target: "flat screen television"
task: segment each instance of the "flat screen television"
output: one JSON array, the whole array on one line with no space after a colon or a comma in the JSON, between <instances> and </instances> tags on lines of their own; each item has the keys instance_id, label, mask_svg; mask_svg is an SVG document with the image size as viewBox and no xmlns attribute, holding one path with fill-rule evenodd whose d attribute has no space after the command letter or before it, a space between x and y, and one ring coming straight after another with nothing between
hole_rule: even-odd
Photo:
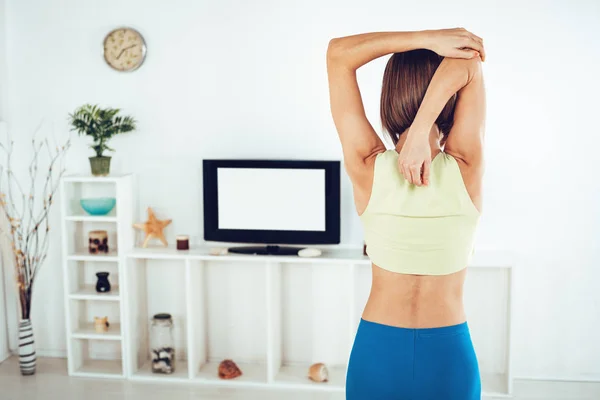
<instances>
[{"instance_id":1,"label":"flat screen television","mask_svg":"<svg viewBox=\"0 0 600 400\"><path fill-rule=\"evenodd\" d=\"M204 159L203 164L204 240L237 243L261 243L263 246L248 246L230 247L229 252L282 255L297 254L299 247L284 246L291 245L339 244L340 240L340 161L254 160Z\"/></svg>"}]
</instances>

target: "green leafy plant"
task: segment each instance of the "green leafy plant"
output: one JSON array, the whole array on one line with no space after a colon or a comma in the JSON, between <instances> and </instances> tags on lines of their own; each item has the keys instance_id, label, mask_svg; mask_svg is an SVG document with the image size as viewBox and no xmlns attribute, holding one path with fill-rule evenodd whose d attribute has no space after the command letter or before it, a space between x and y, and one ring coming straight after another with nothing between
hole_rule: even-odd
<instances>
[{"instance_id":1,"label":"green leafy plant","mask_svg":"<svg viewBox=\"0 0 600 400\"><path fill-rule=\"evenodd\" d=\"M124 133L130 132L136 129L136 120L129 116L117 116L121 109L108 108L104 109L96 105L87 104L82 106L69 116L72 131L77 131L79 135L87 135L92 137L94 142L90 146L96 153L96 157L103 157L104 151L115 151L106 144L113 136Z\"/></svg>"}]
</instances>

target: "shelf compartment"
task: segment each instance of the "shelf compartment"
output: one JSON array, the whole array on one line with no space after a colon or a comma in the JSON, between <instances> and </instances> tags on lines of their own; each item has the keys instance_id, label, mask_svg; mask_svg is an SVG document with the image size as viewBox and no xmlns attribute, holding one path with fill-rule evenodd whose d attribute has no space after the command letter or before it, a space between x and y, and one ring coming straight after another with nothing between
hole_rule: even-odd
<instances>
[{"instance_id":1,"label":"shelf compartment","mask_svg":"<svg viewBox=\"0 0 600 400\"><path fill-rule=\"evenodd\" d=\"M78 339L103 340L122 340L121 329L121 323L110 323L110 325L107 332L96 332L93 323L89 323L74 330L71 337Z\"/></svg>"},{"instance_id":2,"label":"shelf compartment","mask_svg":"<svg viewBox=\"0 0 600 400\"><path fill-rule=\"evenodd\" d=\"M72 341L73 354L69 362L73 375L89 377L112 378L124 378L124 372L122 362L120 358L122 346L121 342L115 342L73 338Z\"/></svg>"},{"instance_id":3,"label":"shelf compartment","mask_svg":"<svg viewBox=\"0 0 600 400\"><path fill-rule=\"evenodd\" d=\"M120 303L113 301L82 299L69 299L71 322L69 320L71 336L78 339L90 339L108 341L122 340L122 336L120 312ZM108 317L109 326L107 332L97 333L94 328L94 317Z\"/></svg>"},{"instance_id":4,"label":"shelf compartment","mask_svg":"<svg viewBox=\"0 0 600 400\"><path fill-rule=\"evenodd\" d=\"M103 219L109 223L109 218L116 222L118 209L116 205L107 216L96 216L90 215L81 207L80 200L84 198L102 198L107 197L116 198L117 188L117 181L74 181L66 178L62 180L65 184L65 193L66 197L62 200L65 202L65 218L72 221L91 220L99 221Z\"/></svg>"},{"instance_id":5,"label":"shelf compartment","mask_svg":"<svg viewBox=\"0 0 600 400\"><path fill-rule=\"evenodd\" d=\"M121 378L123 377L121 360L86 360L83 365L74 371L74 375L85 377L96 377L117 378Z\"/></svg>"},{"instance_id":6,"label":"shelf compartment","mask_svg":"<svg viewBox=\"0 0 600 400\"><path fill-rule=\"evenodd\" d=\"M120 291L119 286L111 285L111 291L104 293L98 293L95 288L95 285L86 285L75 292L70 294L68 298L75 300L81 300L104 301L120 301Z\"/></svg>"},{"instance_id":7,"label":"shelf compartment","mask_svg":"<svg viewBox=\"0 0 600 400\"><path fill-rule=\"evenodd\" d=\"M188 326L186 296L185 263L176 261L146 260L129 260L128 271L127 305L129 318L128 323L129 335L131 342L128 351L129 362L131 367L131 376L135 378L144 379L169 380L176 380L184 376L189 379L188 364L187 360L188 346L187 340ZM173 332L176 363L176 371L172 374L160 374L151 372L150 363L150 328L152 316L158 313L168 313L172 315L174 327Z\"/></svg>"},{"instance_id":8,"label":"shelf compartment","mask_svg":"<svg viewBox=\"0 0 600 400\"><path fill-rule=\"evenodd\" d=\"M67 229L68 233L63 238L67 246L67 260L77 260L94 262L98 261L109 262L119 262L118 251L119 246L117 229L119 224L108 223L103 220L85 220L85 221L69 224ZM102 230L107 231L109 253L95 254L90 254L88 250L89 242L89 231Z\"/></svg>"},{"instance_id":9,"label":"shelf compartment","mask_svg":"<svg viewBox=\"0 0 600 400\"><path fill-rule=\"evenodd\" d=\"M314 383L307 378L308 366L318 362L325 363L332 376L330 383L323 383L319 386L345 387L345 372L351 347L349 331L351 324L350 313L344 310L349 310L352 299L351 290L331 291L331 287L343 288L352 285L350 273L340 274L341 265L307 265L290 263L272 267L276 270L272 280L275 306L272 314L273 322L272 359L272 381L277 382L304 382L307 386ZM332 342L331 338L340 338Z\"/></svg>"},{"instance_id":10,"label":"shelf compartment","mask_svg":"<svg viewBox=\"0 0 600 400\"><path fill-rule=\"evenodd\" d=\"M71 299L75 300L106 301L120 301L120 278L118 272L118 264L114 263L98 262L94 261L74 260L67 261L68 285L66 289L67 296ZM96 292L95 287L98 279L96 275L99 272L109 272L108 280L111 286L111 291L106 293L100 293Z\"/></svg>"},{"instance_id":11,"label":"shelf compartment","mask_svg":"<svg viewBox=\"0 0 600 400\"><path fill-rule=\"evenodd\" d=\"M343 391L345 388L346 372L346 368L338 366L332 368L328 367L329 379L327 382L314 382L308 378L308 371L311 364L305 364L303 365L285 365L280 368L275 377L274 383L285 386L293 386L298 388L315 389L338 391Z\"/></svg>"},{"instance_id":12,"label":"shelf compartment","mask_svg":"<svg viewBox=\"0 0 600 400\"><path fill-rule=\"evenodd\" d=\"M191 378L213 382L229 382L218 377L218 365L222 360L231 359L241 368L243 375L230 381L232 385L241 382L267 383L267 349L266 286L264 277L268 268L264 263L234 262L223 262L213 263L206 261L188 262L189 276L188 286L192 327L190 331L190 340L192 344L190 355L193 367ZM248 285L256 277L256 284Z\"/></svg>"}]
</instances>

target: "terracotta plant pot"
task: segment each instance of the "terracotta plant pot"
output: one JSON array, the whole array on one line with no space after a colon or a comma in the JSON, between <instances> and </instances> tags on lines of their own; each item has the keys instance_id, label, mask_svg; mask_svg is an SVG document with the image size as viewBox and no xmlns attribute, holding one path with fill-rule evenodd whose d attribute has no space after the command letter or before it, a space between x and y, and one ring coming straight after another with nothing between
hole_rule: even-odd
<instances>
[{"instance_id":1,"label":"terracotta plant pot","mask_svg":"<svg viewBox=\"0 0 600 400\"><path fill-rule=\"evenodd\" d=\"M103 157L89 157L91 167L92 175L97 176L105 176L109 175L110 171L110 165L111 157L107 157L103 156Z\"/></svg>"}]
</instances>

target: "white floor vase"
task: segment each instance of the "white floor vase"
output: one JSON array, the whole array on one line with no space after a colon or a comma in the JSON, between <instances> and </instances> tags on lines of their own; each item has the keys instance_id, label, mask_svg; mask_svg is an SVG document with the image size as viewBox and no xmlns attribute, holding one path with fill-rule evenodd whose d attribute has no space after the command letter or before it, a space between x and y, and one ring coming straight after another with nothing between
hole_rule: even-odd
<instances>
[{"instance_id":1,"label":"white floor vase","mask_svg":"<svg viewBox=\"0 0 600 400\"><path fill-rule=\"evenodd\" d=\"M24 375L33 375L36 371L36 358L34 336L30 319L25 319L20 322L19 327L19 358L21 374Z\"/></svg>"}]
</instances>

